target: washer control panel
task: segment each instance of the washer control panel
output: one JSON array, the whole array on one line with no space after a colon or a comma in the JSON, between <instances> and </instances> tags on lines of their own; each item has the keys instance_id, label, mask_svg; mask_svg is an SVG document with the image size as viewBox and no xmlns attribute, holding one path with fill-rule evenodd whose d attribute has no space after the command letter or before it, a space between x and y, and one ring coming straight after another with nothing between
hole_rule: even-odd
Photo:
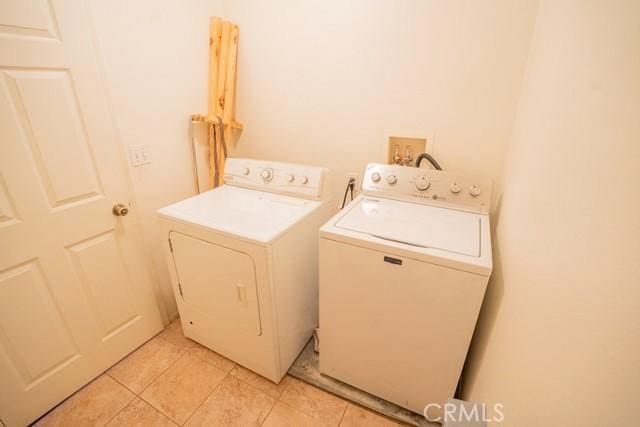
<instances>
[{"instance_id":1,"label":"washer control panel","mask_svg":"<svg viewBox=\"0 0 640 427\"><path fill-rule=\"evenodd\" d=\"M372 163L367 166L363 179L362 188L366 192L392 198L413 201L420 203L453 208L474 212L488 214L490 209L492 187L492 183L490 179L431 169L379 164Z\"/></svg>"},{"instance_id":2,"label":"washer control panel","mask_svg":"<svg viewBox=\"0 0 640 427\"><path fill-rule=\"evenodd\" d=\"M236 158L227 158L225 165L225 184L260 190L292 195L311 199L320 200L328 196L328 170L324 168L286 163Z\"/></svg>"}]
</instances>

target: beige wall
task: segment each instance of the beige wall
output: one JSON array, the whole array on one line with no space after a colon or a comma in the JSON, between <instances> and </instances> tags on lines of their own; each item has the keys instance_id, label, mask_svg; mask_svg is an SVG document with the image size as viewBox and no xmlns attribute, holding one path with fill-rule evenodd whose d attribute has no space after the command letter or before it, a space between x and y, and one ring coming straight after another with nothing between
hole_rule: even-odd
<instances>
[{"instance_id":1,"label":"beige wall","mask_svg":"<svg viewBox=\"0 0 640 427\"><path fill-rule=\"evenodd\" d=\"M331 169L334 177L334 193L342 197L348 172L361 172L367 163L384 160L386 131L420 131L434 140L433 153L445 169L462 170L498 178L511 131L533 24L536 2L528 0L451 1L391 0L264 1L222 0L222 14L240 24L237 102L237 118L245 123L245 130L235 150L235 155L321 165Z\"/></svg>"},{"instance_id":2,"label":"beige wall","mask_svg":"<svg viewBox=\"0 0 640 427\"><path fill-rule=\"evenodd\" d=\"M235 20L241 27L238 73L237 116L246 126L233 155L323 165L333 170L335 194L343 192L347 172L360 172L367 162L382 160L386 131L418 132L432 138L434 154L445 168L475 172L498 178L510 134L535 13L535 0L474 2L470 1L423 1L415 0L294 2L277 0L267 2L211 0L113 1L92 0L98 42L105 65L107 86L124 146L146 144L150 148L152 164L130 169L137 202L158 285L158 293L170 316L177 312L156 226L155 211L162 206L192 195L194 190L187 116L206 110L207 37L209 16L216 15Z\"/></svg>"},{"instance_id":3,"label":"beige wall","mask_svg":"<svg viewBox=\"0 0 640 427\"><path fill-rule=\"evenodd\" d=\"M640 1L556 1L546 0L541 3L510 153L507 157L503 193L496 234L494 260L496 267L466 375L466 399L505 403L506 425L519 427L549 425L562 426L638 425L640 410L640 208Z\"/></svg>"},{"instance_id":4,"label":"beige wall","mask_svg":"<svg viewBox=\"0 0 640 427\"><path fill-rule=\"evenodd\" d=\"M137 205L137 212L141 215L146 246L149 250L158 288L159 299L163 302L170 317L177 312L158 231L155 212L158 208L195 194L188 124L189 114L206 111L207 102L208 38L208 16L217 15L217 0L182 1L178 0L146 1L110 0L95 0L91 3L102 58L105 63L107 88L112 101L115 118L124 146L145 144L149 147L152 159L151 164L130 169Z\"/></svg>"}]
</instances>

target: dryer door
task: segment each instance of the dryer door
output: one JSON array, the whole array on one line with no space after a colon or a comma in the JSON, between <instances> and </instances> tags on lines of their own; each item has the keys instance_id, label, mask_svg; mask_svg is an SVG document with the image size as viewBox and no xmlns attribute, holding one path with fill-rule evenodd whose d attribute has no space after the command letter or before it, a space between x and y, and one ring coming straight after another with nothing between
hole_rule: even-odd
<instances>
[{"instance_id":1,"label":"dryer door","mask_svg":"<svg viewBox=\"0 0 640 427\"><path fill-rule=\"evenodd\" d=\"M234 327L246 333L261 335L261 330L256 283L255 267L252 258L244 253L176 232L171 232L170 237L181 296L184 302L205 315L216 319L226 326Z\"/></svg>"}]
</instances>

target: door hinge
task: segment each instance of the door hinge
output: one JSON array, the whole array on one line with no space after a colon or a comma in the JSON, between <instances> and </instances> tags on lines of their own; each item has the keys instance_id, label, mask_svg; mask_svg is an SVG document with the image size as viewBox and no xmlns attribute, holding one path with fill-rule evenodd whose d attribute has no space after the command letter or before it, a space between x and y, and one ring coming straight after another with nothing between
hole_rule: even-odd
<instances>
[{"instance_id":1,"label":"door hinge","mask_svg":"<svg viewBox=\"0 0 640 427\"><path fill-rule=\"evenodd\" d=\"M170 250L173 254L173 248L172 243L170 238L169 237L168 241L170 249Z\"/></svg>"},{"instance_id":2,"label":"door hinge","mask_svg":"<svg viewBox=\"0 0 640 427\"><path fill-rule=\"evenodd\" d=\"M178 283L179 291L181 296L183 297L183 293L182 288L180 283Z\"/></svg>"}]
</instances>

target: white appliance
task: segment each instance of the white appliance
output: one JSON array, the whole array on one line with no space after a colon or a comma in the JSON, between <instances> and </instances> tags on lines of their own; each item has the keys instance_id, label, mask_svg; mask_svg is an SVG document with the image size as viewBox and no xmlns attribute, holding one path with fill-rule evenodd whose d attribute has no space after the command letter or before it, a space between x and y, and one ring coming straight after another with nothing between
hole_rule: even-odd
<instances>
[{"instance_id":1,"label":"white appliance","mask_svg":"<svg viewBox=\"0 0 640 427\"><path fill-rule=\"evenodd\" d=\"M310 337L318 321L318 230L331 214L328 190L327 170L317 167L244 159L229 158L226 162L223 186L161 209L159 213L169 269L185 335L236 362L275 382L279 382Z\"/></svg>"},{"instance_id":2,"label":"white appliance","mask_svg":"<svg viewBox=\"0 0 640 427\"><path fill-rule=\"evenodd\" d=\"M443 404L454 394L475 326L492 266L489 215L492 185L490 180L472 178L440 171L392 165L370 164L365 171L362 194L320 229L320 329L321 333L320 372L418 413L431 403ZM429 416L439 416L437 409Z\"/></svg>"}]
</instances>

